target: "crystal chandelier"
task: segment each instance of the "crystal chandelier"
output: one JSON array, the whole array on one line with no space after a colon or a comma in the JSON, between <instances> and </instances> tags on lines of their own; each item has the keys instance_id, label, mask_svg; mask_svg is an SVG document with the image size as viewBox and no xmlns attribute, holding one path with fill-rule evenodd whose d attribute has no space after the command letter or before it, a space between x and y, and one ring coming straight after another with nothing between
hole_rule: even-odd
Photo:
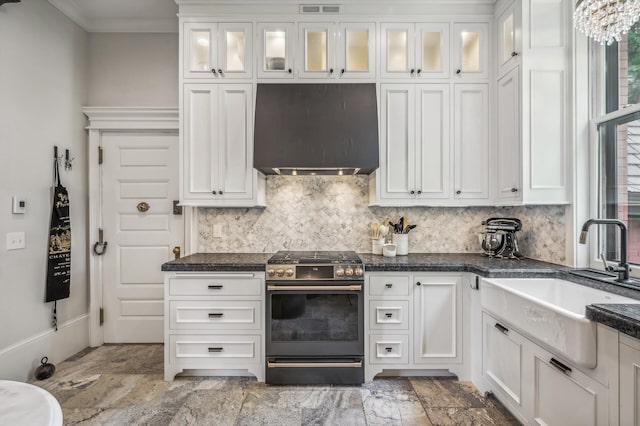
<instances>
[{"instance_id":1,"label":"crystal chandelier","mask_svg":"<svg viewBox=\"0 0 640 426\"><path fill-rule=\"evenodd\" d=\"M576 4L576 8L573 15L573 19L575 28L583 32L589 37L602 44L610 44L615 41L619 41L622 36L627 33L633 24L637 21L640 16L640 0L578 0Z\"/></svg>"}]
</instances>

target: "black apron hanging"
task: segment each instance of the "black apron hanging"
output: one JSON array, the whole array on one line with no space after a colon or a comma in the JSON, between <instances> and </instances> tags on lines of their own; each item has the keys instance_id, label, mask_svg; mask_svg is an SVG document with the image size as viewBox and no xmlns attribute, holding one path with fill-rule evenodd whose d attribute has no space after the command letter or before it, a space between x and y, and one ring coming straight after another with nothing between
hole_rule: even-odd
<instances>
[{"instance_id":1,"label":"black apron hanging","mask_svg":"<svg viewBox=\"0 0 640 426\"><path fill-rule=\"evenodd\" d=\"M61 185L58 161L57 157L54 164L54 179L55 183L49 236L48 259L46 291L46 302L55 301L69 297L70 293L71 257L71 230L69 214L69 202L68 193L65 187ZM54 326L56 316L54 306Z\"/></svg>"}]
</instances>

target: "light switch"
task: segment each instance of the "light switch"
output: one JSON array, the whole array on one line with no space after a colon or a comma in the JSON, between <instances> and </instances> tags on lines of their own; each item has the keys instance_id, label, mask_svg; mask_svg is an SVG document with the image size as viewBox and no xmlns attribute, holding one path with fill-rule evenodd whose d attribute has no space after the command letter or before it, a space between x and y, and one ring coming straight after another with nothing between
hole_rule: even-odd
<instances>
[{"instance_id":1,"label":"light switch","mask_svg":"<svg viewBox=\"0 0 640 426\"><path fill-rule=\"evenodd\" d=\"M24 249L26 246L25 236L25 232L15 232L13 233L7 233L6 244L7 250L13 250Z\"/></svg>"},{"instance_id":2,"label":"light switch","mask_svg":"<svg viewBox=\"0 0 640 426\"><path fill-rule=\"evenodd\" d=\"M26 212L26 201L23 197L17 196L13 196L12 199L12 213L15 214L25 214Z\"/></svg>"}]
</instances>

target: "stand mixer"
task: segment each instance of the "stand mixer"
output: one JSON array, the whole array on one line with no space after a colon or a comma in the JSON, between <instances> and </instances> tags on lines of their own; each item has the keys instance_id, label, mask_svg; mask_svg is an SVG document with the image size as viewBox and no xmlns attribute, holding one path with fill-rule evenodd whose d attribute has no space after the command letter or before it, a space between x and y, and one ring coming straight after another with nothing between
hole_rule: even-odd
<instances>
[{"instance_id":1,"label":"stand mixer","mask_svg":"<svg viewBox=\"0 0 640 426\"><path fill-rule=\"evenodd\" d=\"M516 236L516 232L522 230L522 224L520 220L515 218L490 218L482 222L485 227L485 232L481 234L482 240L482 247L484 254L490 257L514 259L518 259L523 257L519 250Z\"/></svg>"}]
</instances>

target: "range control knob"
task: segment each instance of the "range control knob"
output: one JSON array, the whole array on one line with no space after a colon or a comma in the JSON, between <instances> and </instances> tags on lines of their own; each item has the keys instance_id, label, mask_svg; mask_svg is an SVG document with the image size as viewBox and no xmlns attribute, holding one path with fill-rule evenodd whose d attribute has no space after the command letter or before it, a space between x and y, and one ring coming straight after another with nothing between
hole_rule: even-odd
<instances>
[{"instance_id":1,"label":"range control knob","mask_svg":"<svg viewBox=\"0 0 640 426\"><path fill-rule=\"evenodd\" d=\"M276 274L278 277L282 277L283 276L285 271L282 269L277 269Z\"/></svg>"},{"instance_id":2,"label":"range control knob","mask_svg":"<svg viewBox=\"0 0 640 426\"><path fill-rule=\"evenodd\" d=\"M345 275L348 277L350 277L354 275L354 271L351 267L347 267L345 271Z\"/></svg>"},{"instance_id":3,"label":"range control knob","mask_svg":"<svg viewBox=\"0 0 640 426\"><path fill-rule=\"evenodd\" d=\"M345 271L342 267L338 267L335 271L336 276L340 277L344 276L345 272Z\"/></svg>"},{"instance_id":4,"label":"range control knob","mask_svg":"<svg viewBox=\"0 0 640 426\"><path fill-rule=\"evenodd\" d=\"M275 276L276 271L272 268L270 268L267 270L267 274L271 277Z\"/></svg>"},{"instance_id":5,"label":"range control knob","mask_svg":"<svg viewBox=\"0 0 640 426\"><path fill-rule=\"evenodd\" d=\"M363 273L363 269L360 267L356 267L354 272L356 277L362 277Z\"/></svg>"},{"instance_id":6,"label":"range control knob","mask_svg":"<svg viewBox=\"0 0 640 426\"><path fill-rule=\"evenodd\" d=\"M290 268L286 270L285 275L288 277L292 277L294 274L294 272L292 268Z\"/></svg>"}]
</instances>

